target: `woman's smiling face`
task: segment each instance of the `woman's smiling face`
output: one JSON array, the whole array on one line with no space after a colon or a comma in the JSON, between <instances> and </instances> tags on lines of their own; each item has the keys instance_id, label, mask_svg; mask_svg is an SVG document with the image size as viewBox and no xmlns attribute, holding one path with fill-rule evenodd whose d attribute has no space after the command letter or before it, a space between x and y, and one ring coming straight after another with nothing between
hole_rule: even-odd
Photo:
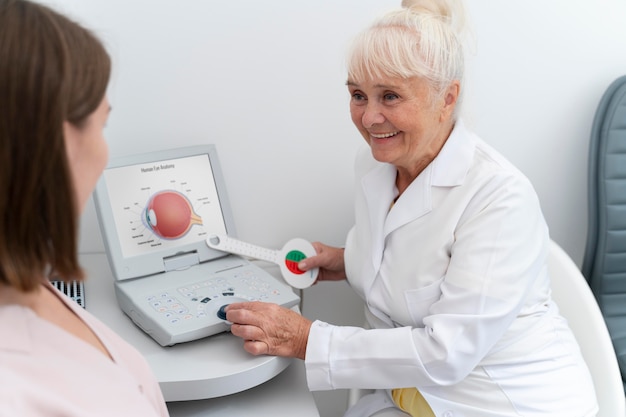
<instances>
[{"instance_id":1,"label":"woman's smiling face","mask_svg":"<svg viewBox=\"0 0 626 417\"><path fill-rule=\"evenodd\" d=\"M407 79L387 77L360 81L348 80L347 84L351 96L350 107L352 121L370 146L374 157L377 161L390 163L397 167L399 175L407 175L413 179L435 158L443 146L453 127L452 112L458 96L459 86L458 82L453 82L442 97L434 94L426 80L416 77Z\"/></svg>"}]
</instances>

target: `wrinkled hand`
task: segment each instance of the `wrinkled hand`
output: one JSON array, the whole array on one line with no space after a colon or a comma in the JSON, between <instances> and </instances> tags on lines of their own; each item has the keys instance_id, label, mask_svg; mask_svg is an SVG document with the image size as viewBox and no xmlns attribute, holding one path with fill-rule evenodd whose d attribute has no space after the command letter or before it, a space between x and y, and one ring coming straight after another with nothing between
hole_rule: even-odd
<instances>
[{"instance_id":1,"label":"wrinkled hand","mask_svg":"<svg viewBox=\"0 0 626 417\"><path fill-rule=\"evenodd\" d=\"M254 355L270 355L288 357L305 358L307 342L312 322L294 311L275 304L256 301L258 302L231 303L225 310L227 320L232 323L231 330L232 334L244 339L244 349Z\"/></svg>"},{"instance_id":2,"label":"wrinkled hand","mask_svg":"<svg viewBox=\"0 0 626 417\"><path fill-rule=\"evenodd\" d=\"M298 268L304 271L312 269L316 267L320 268L318 277L316 281L336 281L346 279L344 256L344 249L325 245L319 242L312 243L318 255L307 257L298 264Z\"/></svg>"}]
</instances>

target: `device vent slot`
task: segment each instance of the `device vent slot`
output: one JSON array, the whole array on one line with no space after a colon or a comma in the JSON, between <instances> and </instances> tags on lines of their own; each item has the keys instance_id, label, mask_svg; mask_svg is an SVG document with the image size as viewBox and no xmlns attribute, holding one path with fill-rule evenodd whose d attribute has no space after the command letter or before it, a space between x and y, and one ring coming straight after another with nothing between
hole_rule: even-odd
<instances>
[{"instance_id":1,"label":"device vent slot","mask_svg":"<svg viewBox=\"0 0 626 417\"><path fill-rule=\"evenodd\" d=\"M84 286L83 282L79 281L74 281L66 282L59 280L51 280L52 285L65 294L77 303L82 307L85 308Z\"/></svg>"}]
</instances>

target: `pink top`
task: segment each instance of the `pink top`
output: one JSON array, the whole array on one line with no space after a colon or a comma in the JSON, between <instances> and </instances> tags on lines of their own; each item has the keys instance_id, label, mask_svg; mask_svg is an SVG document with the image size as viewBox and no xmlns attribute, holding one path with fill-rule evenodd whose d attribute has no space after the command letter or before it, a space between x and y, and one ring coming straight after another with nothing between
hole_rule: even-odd
<instances>
[{"instance_id":1,"label":"pink top","mask_svg":"<svg viewBox=\"0 0 626 417\"><path fill-rule=\"evenodd\" d=\"M158 384L147 363L137 350L127 343L100 321L50 285L51 289L92 329L112 356L113 362L96 348L51 323L40 318L30 309L19 305L0 305L0 417L24 417L37 416L74 417L97 416L168 417L168 411Z\"/></svg>"}]
</instances>

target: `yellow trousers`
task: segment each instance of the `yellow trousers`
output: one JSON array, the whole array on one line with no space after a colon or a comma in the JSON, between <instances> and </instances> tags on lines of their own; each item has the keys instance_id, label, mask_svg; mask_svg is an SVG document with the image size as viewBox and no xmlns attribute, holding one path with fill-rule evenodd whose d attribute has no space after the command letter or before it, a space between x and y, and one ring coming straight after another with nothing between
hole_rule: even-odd
<instances>
[{"instance_id":1,"label":"yellow trousers","mask_svg":"<svg viewBox=\"0 0 626 417\"><path fill-rule=\"evenodd\" d=\"M397 406L403 411L414 417L435 417L434 413L420 392L415 388L392 389L392 398Z\"/></svg>"}]
</instances>

